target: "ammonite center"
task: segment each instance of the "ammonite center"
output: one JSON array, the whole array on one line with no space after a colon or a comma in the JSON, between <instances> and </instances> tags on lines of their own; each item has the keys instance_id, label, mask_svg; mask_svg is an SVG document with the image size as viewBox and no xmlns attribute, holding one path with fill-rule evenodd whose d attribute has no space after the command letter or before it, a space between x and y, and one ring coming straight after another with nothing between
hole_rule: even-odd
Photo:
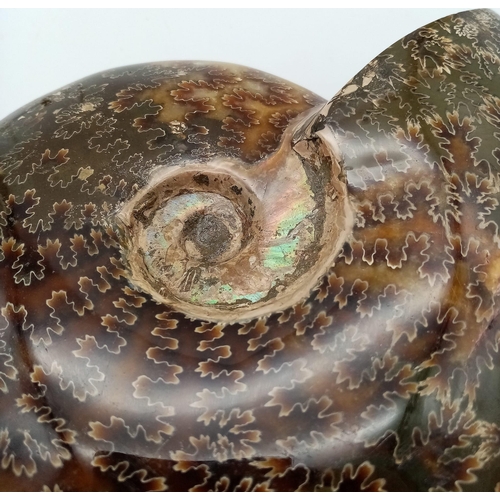
<instances>
[{"instance_id":1,"label":"ammonite center","mask_svg":"<svg viewBox=\"0 0 500 500\"><path fill-rule=\"evenodd\" d=\"M242 232L242 221L231 203L225 198L217 194L209 193L196 193L178 196L178 202L186 204L186 209L194 204L195 212L184 223L181 238L184 243L184 249L187 256L195 261L210 263L222 262L232 257L241 246ZM196 210L196 204L202 204L201 209Z\"/></svg>"},{"instance_id":2,"label":"ammonite center","mask_svg":"<svg viewBox=\"0 0 500 500\"><path fill-rule=\"evenodd\" d=\"M247 319L288 307L308 292L326 270L339 251L348 222L346 200L343 185L338 179L339 170L330 157L319 154L300 155L288 145L269 159L250 168L233 158L218 159L202 164L187 164L158 170L144 189L124 207L118 217L127 241L125 259L129 264L134 285L154 296L158 301L172 305L186 313L211 320L228 321Z\"/></svg>"}]
</instances>

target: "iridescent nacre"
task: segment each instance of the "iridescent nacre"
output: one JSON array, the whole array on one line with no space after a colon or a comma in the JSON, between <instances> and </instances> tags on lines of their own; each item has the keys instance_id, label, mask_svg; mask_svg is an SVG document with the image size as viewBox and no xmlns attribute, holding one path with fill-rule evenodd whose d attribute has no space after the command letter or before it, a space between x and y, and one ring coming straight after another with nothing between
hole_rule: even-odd
<instances>
[{"instance_id":1,"label":"iridescent nacre","mask_svg":"<svg viewBox=\"0 0 500 500\"><path fill-rule=\"evenodd\" d=\"M332 490L500 490L500 300L500 18L487 10L455 14L419 29L385 50L340 90L330 102L270 74L230 64L183 61L132 66L94 75L30 104L0 122L0 490L20 490L321 491Z\"/></svg>"}]
</instances>

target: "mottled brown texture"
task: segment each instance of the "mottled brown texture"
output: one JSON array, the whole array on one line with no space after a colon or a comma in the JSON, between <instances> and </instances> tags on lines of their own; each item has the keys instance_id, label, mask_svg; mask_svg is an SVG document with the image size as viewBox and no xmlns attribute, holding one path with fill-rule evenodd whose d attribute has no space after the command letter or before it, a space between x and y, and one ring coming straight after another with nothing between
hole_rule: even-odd
<instances>
[{"instance_id":1,"label":"mottled brown texture","mask_svg":"<svg viewBox=\"0 0 500 500\"><path fill-rule=\"evenodd\" d=\"M0 490L332 491L500 490L500 323L498 294L500 287L500 18L485 10L452 15L415 31L380 54L328 103L298 87L257 71L225 64L178 62L134 66L96 75L39 100L0 123ZM339 185L345 183L355 222L330 270L317 282L312 281L308 297L289 307L249 321L226 323L189 318L133 286L123 248L125 237L115 218L121 208L147 185L155 168L170 169L187 160L204 165L221 158L244 163L249 169L279 154L282 136L291 140L289 154L310 165L340 164ZM210 185L209 176L198 171L195 181L201 191Z\"/></svg>"}]
</instances>

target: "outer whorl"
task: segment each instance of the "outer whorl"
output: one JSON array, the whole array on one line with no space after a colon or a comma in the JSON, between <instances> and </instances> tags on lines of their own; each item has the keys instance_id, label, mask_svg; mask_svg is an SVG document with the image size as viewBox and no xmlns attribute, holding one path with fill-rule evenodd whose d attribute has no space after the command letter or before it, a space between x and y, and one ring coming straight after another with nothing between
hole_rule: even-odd
<instances>
[{"instance_id":1,"label":"outer whorl","mask_svg":"<svg viewBox=\"0 0 500 500\"><path fill-rule=\"evenodd\" d=\"M500 18L486 10L452 15L415 31L380 54L328 103L302 88L265 73L236 65L185 61L132 66L94 75L29 104L0 122L0 490L305 490L500 490L499 312L500 246Z\"/></svg>"}]
</instances>

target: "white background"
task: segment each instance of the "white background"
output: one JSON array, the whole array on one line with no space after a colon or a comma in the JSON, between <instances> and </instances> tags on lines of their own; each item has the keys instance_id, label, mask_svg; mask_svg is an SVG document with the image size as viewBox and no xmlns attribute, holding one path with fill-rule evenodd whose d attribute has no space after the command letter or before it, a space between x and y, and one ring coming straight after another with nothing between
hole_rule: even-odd
<instances>
[{"instance_id":1,"label":"white background","mask_svg":"<svg viewBox=\"0 0 500 500\"><path fill-rule=\"evenodd\" d=\"M163 60L190 59L233 62L261 69L301 85L328 99L375 56L403 36L429 22L463 9L439 9L110 9L0 9L0 119L28 102L71 82L96 72L123 65Z\"/></svg>"}]
</instances>

